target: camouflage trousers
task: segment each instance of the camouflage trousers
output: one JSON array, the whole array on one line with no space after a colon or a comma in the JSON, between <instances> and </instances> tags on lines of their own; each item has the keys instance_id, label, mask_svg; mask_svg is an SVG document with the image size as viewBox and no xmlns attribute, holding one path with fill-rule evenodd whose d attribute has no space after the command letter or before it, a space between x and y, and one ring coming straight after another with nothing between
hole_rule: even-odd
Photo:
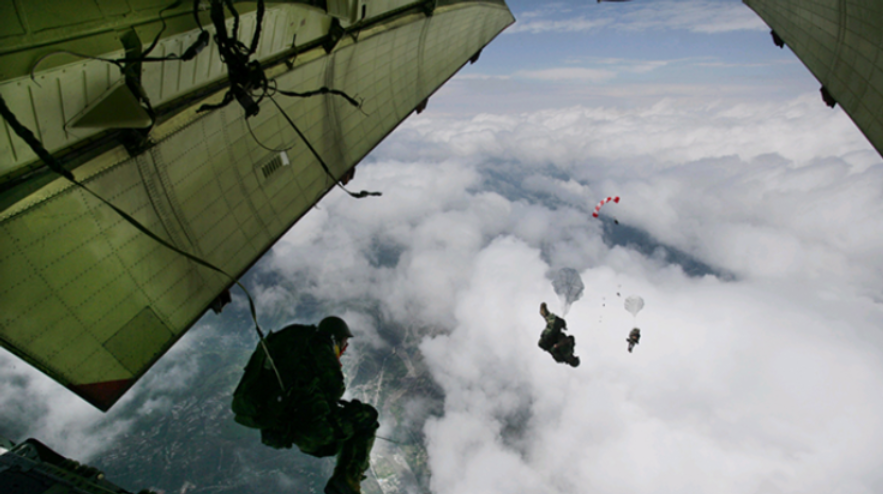
<instances>
[{"instance_id":1,"label":"camouflage trousers","mask_svg":"<svg viewBox=\"0 0 883 494\"><path fill-rule=\"evenodd\" d=\"M574 355L575 345L575 338L571 335L566 335L560 331L555 331L547 328L542 334L538 344L542 349L550 353L555 361L559 363L566 363L575 367L579 365L579 359Z\"/></svg>"},{"instance_id":2,"label":"camouflage trousers","mask_svg":"<svg viewBox=\"0 0 883 494\"><path fill-rule=\"evenodd\" d=\"M575 346L575 340L573 336L568 336L562 335L557 344L550 349L549 353L551 354L556 362L563 363L569 363L573 357Z\"/></svg>"},{"instance_id":3,"label":"camouflage trousers","mask_svg":"<svg viewBox=\"0 0 883 494\"><path fill-rule=\"evenodd\" d=\"M358 480L369 467L370 452L373 446L376 431L379 426L378 413L375 408L358 400L346 401L342 400L326 414L292 417L292 422L285 430L262 429L262 443L278 448L286 448L296 445L303 453L318 457L337 456L335 475L343 475L347 478Z\"/></svg>"}]
</instances>

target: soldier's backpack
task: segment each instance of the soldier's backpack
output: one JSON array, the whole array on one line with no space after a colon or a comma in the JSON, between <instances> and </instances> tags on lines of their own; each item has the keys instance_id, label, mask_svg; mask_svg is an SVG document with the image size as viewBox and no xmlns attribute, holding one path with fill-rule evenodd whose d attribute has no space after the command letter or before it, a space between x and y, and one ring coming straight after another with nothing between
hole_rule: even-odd
<instances>
[{"instance_id":1,"label":"soldier's backpack","mask_svg":"<svg viewBox=\"0 0 883 494\"><path fill-rule=\"evenodd\" d=\"M233 394L232 408L236 422L248 427L259 429L275 428L284 423L284 412L292 399L298 399L292 393L297 394L298 390L290 388L296 383L295 375L305 354L309 343L316 330L316 326L291 325L277 332L268 334L265 340L268 349L287 389L288 393L284 394L280 387L279 380L270 363L263 346L259 343L247 363L243 376Z\"/></svg>"}]
</instances>

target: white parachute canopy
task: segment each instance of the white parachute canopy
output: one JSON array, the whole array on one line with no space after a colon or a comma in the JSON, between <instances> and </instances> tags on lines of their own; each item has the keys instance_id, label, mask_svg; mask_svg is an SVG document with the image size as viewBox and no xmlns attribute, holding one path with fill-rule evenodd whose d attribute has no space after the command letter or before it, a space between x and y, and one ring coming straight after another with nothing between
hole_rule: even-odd
<instances>
[{"instance_id":1,"label":"white parachute canopy","mask_svg":"<svg viewBox=\"0 0 883 494\"><path fill-rule=\"evenodd\" d=\"M625 301L624 306L626 310L636 317L641 310L644 306L644 301L642 297L633 295L628 297Z\"/></svg>"},{"instance_id":2,"label":"white parachute canopy","mask_svg":"<svg viewBox=\"0 0 883 494\"><path fill-rule=\"evenodd\" d=\"M562 315L566 315L572 303L580 299L583 294L585 286L580 276L579 272L572 268L564 268L557 271L553 277L553 287L555 291L563 301Z\"/></svg>"}]
</instances>

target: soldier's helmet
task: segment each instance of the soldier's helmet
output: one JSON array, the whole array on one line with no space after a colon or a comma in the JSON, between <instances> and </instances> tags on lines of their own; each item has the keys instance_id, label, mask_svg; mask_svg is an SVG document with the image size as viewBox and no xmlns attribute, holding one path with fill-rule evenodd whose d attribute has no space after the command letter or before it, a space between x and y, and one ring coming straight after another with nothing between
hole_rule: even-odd
<instances>
[{"instance_id":1,"label":"soldier's helmet","mask_svg":"<svg viewBox=\"0 0 883 494\"><path fill-rule=\"evenodd\" d=\"M352 338L353 335L345 321L338 317L334 316L330 316L325 318L318 324L318 331L330 334L335 340L339 341L345 338Z\"/></svg>"}]
</instances>

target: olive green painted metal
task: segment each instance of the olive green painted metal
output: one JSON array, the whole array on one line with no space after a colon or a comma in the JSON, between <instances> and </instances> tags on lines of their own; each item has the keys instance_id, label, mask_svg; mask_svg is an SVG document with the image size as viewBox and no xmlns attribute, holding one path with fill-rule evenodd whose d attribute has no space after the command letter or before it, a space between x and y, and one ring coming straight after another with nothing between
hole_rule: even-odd
<instances>
[{"instance_id":1,"label":"olive green painted metal","mask_svg":"<svg viewBox=\"0 0 883 494\"><path fill-rule=\"evenodd\" d=\"M879 153L883 154L883 3L874 0L742 0L751 8L771 27L828 91L869 140Z\"/></svg>"},{"instance_id":2,"label":"olive green painted metal","mask_svg":"<svg viewBox=\"0 0 883 494\"><path fill-rule=\"evenodd\" d=\"M115 126L91 126L77 128L75 119L115 91L124 78L117 66L101 60L75 58L59 50L80 52L76 47L59 42L48 48L24 46L21 52L0 55L0 65L5 65L26 54L28 71L0 82L0 94L22 122L33 129L49 152L58 152ZM220 59L216 44L212 42L191 61L172 60L142 64L141 83L153 107L157 108L168 102L209 84L227 79L226 68ZM296 35L301 43L323 36L322 25L330 23L327 16L315 11L288 5L267 8L263 25L264 33L256 55L257 60L267 60L290 49ZM170 29L149 56L157 57L180 54L196 41L199 34L191 13L187 12L172 20L177 30ZM36 160L36 154L20 139L10 132L0 132L0 177L10 174ZM104 40L93 49L85 50L85 55L114 59L124 57L122 34L99 33L85 38ZM256 16L253 11L241 15L239 39L250 40L255 30ZM131 26L146 48L160 30ZM204 27L213 34L214 29L206 18ZM34 67L38 68L32 80L28 72ZM51 65L59 60L68 62L58 66ZM95 52L103 48L111 51Z\"/></svg>"},{"instance_id":3,"label":"olive green painted metal","mask_svg":"<svg viewBox=\"0 0 883 494\"><path fill-rule=\"evenodd\" d=\"M153 124L153 120L122 79L94 103L86 107L81 113L70 120L69 128L73 129L90 128L104 129L119 128L148 128Z\"/></svg>"},{"instance_id":4,"label":"olive green painted metal","mask_svg":"<svg viewBox=\"0 0 883 494\"><path fill-rule=\"evenodd\" d=\"M119 145L75 168L76 178L178 248L191 253L238 277L258 259L345 174L487 43L515 20L501 2L457 2L436 8L431 16L415 12L401 14L342 39L329 54L320 48L299 54L290 68L283 63L266 72L283 90L308 91L325 85L365 99L361 111L333 94L306 98L275 97L327 164L334 179L327 175L270 100L263 100L259 114L248 121L258 141L269 148L288 148L284 154L263 149L249 133L242 108L235 104L207 113L195 112L202 103L220 101L222 91L194 103L150 130L154 145L133 158ZM202 315L216 297L231 285L232 280L194 263L145 236L98 201L63 179L57 178L0 213L0 344L106 411ZM165 84L162 76L153 84Z\"/></svg>"}]
</instances>

